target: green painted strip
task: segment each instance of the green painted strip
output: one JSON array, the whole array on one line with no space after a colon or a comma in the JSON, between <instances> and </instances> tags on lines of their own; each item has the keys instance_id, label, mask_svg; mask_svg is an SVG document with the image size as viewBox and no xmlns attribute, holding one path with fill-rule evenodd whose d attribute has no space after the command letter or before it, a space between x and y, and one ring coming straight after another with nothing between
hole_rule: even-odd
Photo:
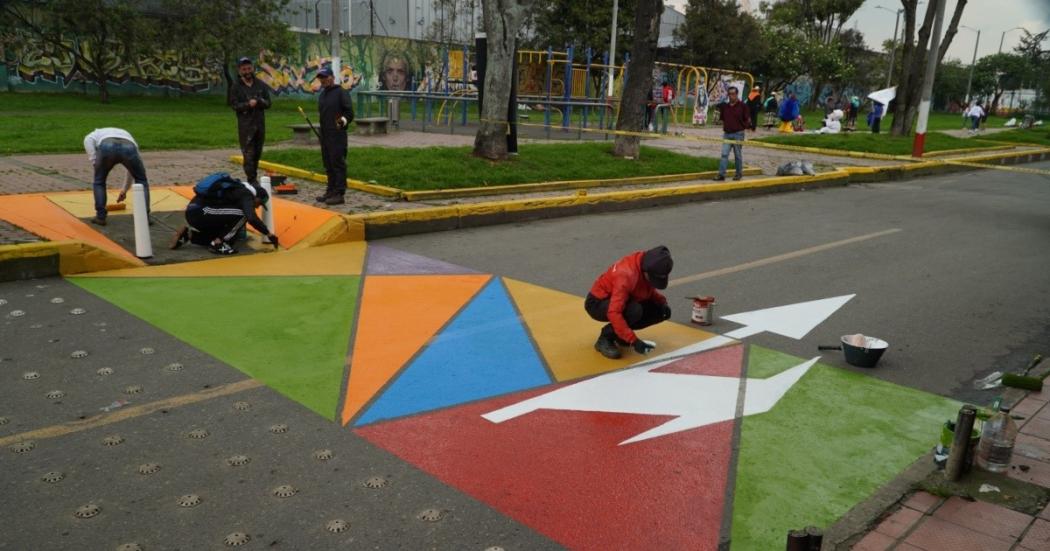
<instances>
[{"instance_id":1,"label":"green painted strip","mask_svg":"<svg viewBox=\"0 0 1050 551\"><path fill-rule=\"evenodd\" d=\"M732 534L732 549L782 549L788 530L812 525L824 528L886 483L936 444L943 421L954 418L960 404L952 400L890 383L862 374L817 364L767 413L743 418L736 477ZM764 378L805 361L751 345L748 377Z\"/></svg>"},{"instance_id":2,"label":"green painted strip","mask_svg":"<svg viewBox=\"0 0 1050 551\"><path fill-rule=\"evenodd\" d=\"M69 278L72 282L245 373L328 419L335 419L347 352L347 344L355 314L359 276L283 278L277 277L140 278Z\"/></svg>"}]
</instances>

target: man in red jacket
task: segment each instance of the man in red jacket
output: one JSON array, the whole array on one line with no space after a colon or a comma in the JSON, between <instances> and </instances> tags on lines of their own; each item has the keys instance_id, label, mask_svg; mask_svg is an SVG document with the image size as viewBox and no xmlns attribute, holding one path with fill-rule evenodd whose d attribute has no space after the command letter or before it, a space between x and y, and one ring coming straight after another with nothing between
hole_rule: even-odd
<instances>
[{"instance_id":1,"label":"man in red jacket","mask_svg":"<svg viewBox=\"0 0 1050 551\"><path fill-rule=\"evenodd\" d=\"M603 327L594 348L608 359L619 359L621 355L618 345L632 347L638 354L646 354L654 348L635 334L634 330L645 328L670 318L671 311L664 296L656 290L667 288L669 275L673 267L673 261L667 247L659 246L647 251L639 251L629 254L615 263L597 278L586 298L584 306L588 314L597 321L609 322Z\"/></svg>"}]
</instances>

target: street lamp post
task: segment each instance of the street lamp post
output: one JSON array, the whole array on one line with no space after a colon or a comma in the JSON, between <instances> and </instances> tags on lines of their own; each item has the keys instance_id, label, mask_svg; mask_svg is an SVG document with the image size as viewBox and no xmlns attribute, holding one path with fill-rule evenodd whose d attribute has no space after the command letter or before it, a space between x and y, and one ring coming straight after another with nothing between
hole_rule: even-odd
<instances>
[{"instance_id":1,"label":"street lamp post","mask_svg":"<svg viewBox=\"0 0 1050 551\"><path fill-rule=\"evenodd\" d=\"M607 96L612 98L614 91L614 80L615 74L614 70L615 64L617 27L618 7L618 0L613 0L613 6L610 45L610 51L608 61L608 75Z\"/></svg>"},{"instance_id":2,"label":"street lamp post","mask_svg":"<svg viewBox=\"0 0 1050 551\"><path fill-rule=\"evenodd\" d=\"M1002 49L1005 37L1005 34L1014 30L1027 30L1022 27L1015 27L1002 32L1001 39L998 51L998 53L1002 53Z\"/></svg>"},{"instance_id":3,"label":"street lamp post","mask_svg":"<svg viewBox=\"0 0 1050 551\"><path fill-rule=\"evenodd\" d=\"M886 83L886 88L890 87L892 78L895 59L896 44L899 25L899 19L903 9L894 10L881 6L876 6L876 8L895 13L896 19L891 49L889 66Z\"/></svg>"},{"instance_id":4,"label":"street lamp post","mask_svg":"<svg viewBox=\"0 0 1050 551\"><path fill-rule=\"evenodd\" d=\"M960 27L975 31L977 32L977 36L975 44L974 51L969 74L965 99L966 106L970 105L971 98L970 94L976 58L980 37L981 31L965 25L960 25Z\"/></svg>"}]
</instances>

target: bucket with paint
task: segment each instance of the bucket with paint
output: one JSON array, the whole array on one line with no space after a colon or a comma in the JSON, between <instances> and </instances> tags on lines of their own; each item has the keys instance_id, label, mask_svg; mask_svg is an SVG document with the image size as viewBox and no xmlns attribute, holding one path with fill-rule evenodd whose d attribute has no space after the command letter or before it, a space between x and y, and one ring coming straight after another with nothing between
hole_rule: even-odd
<instances>
[{"instance_id":1,"label":"bucket with paint","mask_svg":"<svg viewBox=\"0 0 1050 551\"><path fill-rule=\"evenodd\" d=\"M714 320L714 316L713 307L715 303L714 297L710 296L695 296L693 297L686 297L693 301L691 320L695 324L707 326L712 324Z\"/></svg>"},{"instance_id":2,"label":"bucket with paint","mask_svg":"<svg viewBox=\"0 0 1050 551\"><path fill-rule=\"evenodd\" d=\"M837 346L818 346L818 350L843 350L846 362L854 366L868 368L874 367L888 347L888 342L877 338L858 334L846 335L841 337L841 344Z\"/></svg>"}]
</instances>

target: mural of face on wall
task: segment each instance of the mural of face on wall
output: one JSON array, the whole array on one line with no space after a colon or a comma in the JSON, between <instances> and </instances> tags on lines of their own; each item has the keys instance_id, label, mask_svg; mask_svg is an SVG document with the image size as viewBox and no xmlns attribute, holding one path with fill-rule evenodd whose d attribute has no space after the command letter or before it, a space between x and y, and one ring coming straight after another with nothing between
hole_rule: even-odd
<instances>
[{"instance_id":1,"label":"mural of face on wall","mask_svg":"<svg viewBox=\"0 0 1050 551\"><path fill-rule=\"evenodd\" d=\"M402 52L388 52L383 58L379 73L380 89L387 90L402 91L411 89L411 68L407 58Z\"/></svg>"}]
</instances>

